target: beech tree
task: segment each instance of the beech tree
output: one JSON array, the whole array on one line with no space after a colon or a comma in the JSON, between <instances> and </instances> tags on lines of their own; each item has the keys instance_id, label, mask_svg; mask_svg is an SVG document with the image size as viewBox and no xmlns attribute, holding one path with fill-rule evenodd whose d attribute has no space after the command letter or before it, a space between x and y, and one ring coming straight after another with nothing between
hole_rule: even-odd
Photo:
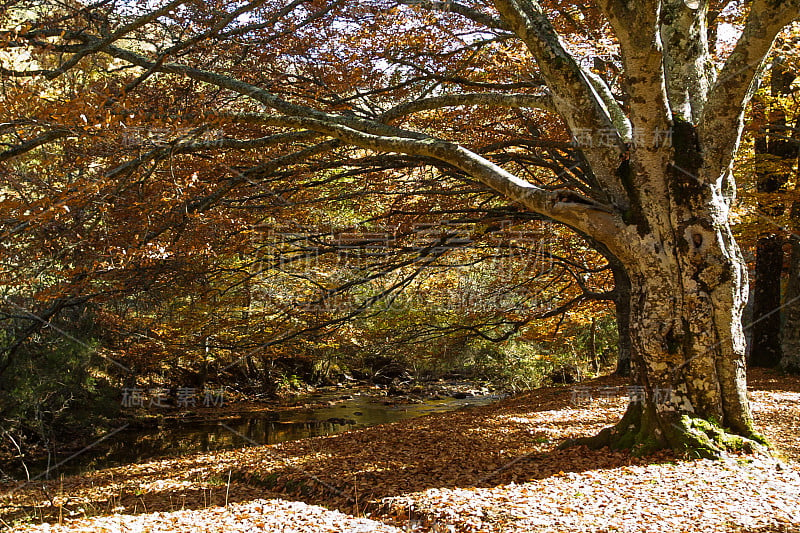
<instances>
[{"instance_id":1,"label":"beech tree","mask_svg":"<svg viewBox=\"0 0 800 533\"><path fill-rule=\"evenodd\" d=\"M800 0L754 0L744 6L706 0L604 0L577 5L531 0L397 2L393 1L187 2L176 0L154 6L107 3L51 7L47 2L17 3L25 13L17 27L0 34L7 49L25 49L32 59L27 66L6 61L1 72L9 79L59 80L79 63L98 55L108 58L94 116L71 116L69 111L24 124L25 136L0 156L5 161L70 135L89 145L96 140L95 122L116 133L125 121L156 127L183 121L203 131L220 124L225 133L218 139L173 138L168 145L118 163L107 145L102 178L108 180L178 157L211 157L220 152L245 154L230 176L198 201L186 203L187 214L201 213L246 183L296 168L300 163L343 152L342 169L365 152L434 169L491 190L514 205L579 233L616 264L626 285L632 377L641 390L618 425L583 443L597 446L634 447L644 452L666 447L708 456L763 440L755 431L746 395L745 344L741 318L748 291L747 269L731 232L729 216L737 191L731 166L740 141L744 112L777 34L800 16ZM715 24L726 8L741 19L740 35L733 49L715 55ZM161 102L149 114L131 110L138 98Z\"/></svg>"},{"instance_id":2,"label":"beech tree","mask_svg":"<svg viewBox=\"0 0 800 533\"><path fill-rule=\"evenodd\" d=\"M766 199L759 204L758 211L771 222L771 230L759 236L756 251L756 260L753 296L753 337L751 345L749 365L776 368L781 363L781 312L781 281L784 262L783 247L786 239L780 232L781 228L773 222L783 216L786 208L777 196L785 192L787 184L793 173L792 167L797 160L797 147L789 129L783 100L792 92L791 87L796 75L781 56L776 56L770 67L769 94L771 98L765 103L766 124L762 127L765 132L756 136L754 145L758 192Z\"/></svg>"},{"instance_id":3,"label":"beech tree","mask_svg":"<svg viewBox=\"0 0 800 533\"><path fill-rule=\"evenodd\" d=\"M790 372L797 371L798 315L796 245L797 186L796 179L798 156L800 152L800 134L796 93L797 72L797 33L787 32L776 43L776 49L760 89L755 95L746 120L745 142L752 140L754 159L740 158L740 165L752 165L754 180L753 184L743 183L742 206L750 206L741 210L749 220L736 224L737 237L745 249L754 248L755 252L752 310L752 339L749 349L749 365L783 369Z\"/></svg>"}]
</instances>

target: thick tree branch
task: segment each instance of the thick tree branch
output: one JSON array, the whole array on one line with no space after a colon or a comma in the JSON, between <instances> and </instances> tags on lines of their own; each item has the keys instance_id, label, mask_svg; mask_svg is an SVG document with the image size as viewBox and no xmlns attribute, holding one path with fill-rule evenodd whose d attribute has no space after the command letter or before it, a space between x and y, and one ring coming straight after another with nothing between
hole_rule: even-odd
<instances>
[{"instance_id":1,"label":"thick tree branch","mask_svg":"<svg viewBox=\"0 0 800 533\"><path fill-rule=\"evenodd\" d=\"M526 0L495 0L495 5L516 34L521 38L535 59L541 73L553 96L554 105L574 135L585 130L597 134L612 135L616 141L613 146L587 146L581 147L612 204L623 207L628 205L629 199L617 175L620 155L625 152L624 143L606 110L602 100L583 70L561 44L557 33L537 2Z\"/></svg>"},{"instance_id":2,"label":"thick tree branch","mask_svg":"<svg viewBox=\"0 0 800 533\"><path fill-rule=\"evenodd\" d=\"M40 135L39 136L24 142L0 153L0 162L5 161L30 151L38 147L69 135L70 131L65 129L54 129Z\"/></svg>"},{"instance_id":3,"label":"thick tree branch","mask_svg":"<svg viewBox=\"0 0 800 533\"><path fill-rule=\"evenodd\" d=\"M436 11L456 13L477 23L492 29L506 30L510 30L509 25L503 20L469 7L463 4L450 0L441 1L419 0L399 0L398 3L411 6L422 6Z\"/></svg>"},{"instance_id":4,"label":"thick tree branch","mask_svg":"<svg viewBox=\"0 0 800 533\"><path fill-rule=\"evenodd\" d=\"M284 116L262 115L262 123L275 126L313 130L360 147L380 151L392 151L411 155L432 157L460 169L495 190L543 215L576 227L589 234L597 235L599 231L611 236L618 230L610 214L612 208L579 195L547 191L534 186L485 159L455 144L431 138L422 134L355 117L328 113L288 102L265 90L228 76L178 64L168 63L155 68L160 71L184 75L249 97L269 107L288 114ZM106 46L104 52L144 68L152 68L154 63L135 53L113 46Z\"/></svg>"},{"instance_id":5,"label":"thick tree branch","mask_svg":"<svg viewBox=\"0 0 800 533\"><path fill-rule=\"evenodd\" d=\"M538 187L514 175L497 165L457 144L432 138L418 139L380 136L355 130L346 126L303 117L273 117L276 123L283 122L284 126L311 129L331 136L349 144L376 151L388 151L433 158L456 167L489 187L535 212L577 228L591 235L602 235L605 240L619 231L612 213L612 208L568 190L549 191Z\"/></svg>"},{"instance_id":6,"label":"thick tree branch","mask_svg":"<svg viewBox=\"0 0 800 533\"><path fill-rule=\"evenodd\" d=\"M628 143L632 142L633 132L631 122L625 114L621 106L617 101L610 88L603 78L592 72L584 70L584 74L599 98L605 111L618 133L623 142Z\"/></svg>"},{"instance_id":7,"label":"thick tree branch","mask_svg":"<svg viewBox=\"0 0 800 533\"><path fill-rule=\"evenodd\" d=\"M195 80L204 82L248 97L266 106L292 116L312 118L326 122L335 123L381 135L397 136L422 139L424 135L352 116L328 113L304 106L290 103L263 89L229 76L175 63L167 63L160 65L134 52L113 46L108 46L103 50L110 55L147 69L152 68L161 72L183 75Z\"/></svg>"},{"instance_id":8,"label":"thick tree branch","mask_svg":"<svg viewBox=\"0 0 800 533\"><path fill-rule=\"evenodd\" d=\"M665 54L664 63L667 90L670 106L673 116L685 122L696 123L702 115L703 109L711 86L713 73L708 41L707 20L708 1L688 2L681 0L665 0L662 5L660 32Z\"/></svg>"},{"instance_id":9,"label":"thick tree branch","mask_svg":"<svg viewBox=\"0 0 800 533\"><path fill-rule=\"evenodd\" d=\"M520 93L516 94L481 93L463 93L426 98L396 106L385 113L381 118L388 122L400 117L420 111L459 106L480 106L518 108L532 108L555 112L550 94L534 95Z\"/></svg>"},{"instance_id":10,"label":"thick tree branch","mask_svg":"<svg viewBox=\"0 0 800 533\"><path fill-rule=\"evenodd\" d=\"M46 78L51 80L61 75L73 67L83 58L122 38L162 16L167 14L172 10L183 4L186 0L174 0L153 11L123 26L108 36L100 40L96 40L77 53L73 55L58 68L45 74Z\"/></svg>"},{"instance_id":11,"label":"thick tree branch","mask_svg":"<svg viewBox=\"0 0 800 533\"><path fill-rule=\"evenodd\" d=\"M618 227L610 214L613 208L570 191L548 191L532 185L482 157L453 143L428 137L422 134L347 115L333 114L288 102L265 90L230 76L175 63L159 64L137 53L107 43L107 39L100 39L79 33L79 37L91 50L98 50L142 68L180 75L246 96L285 115L262 115L263 123L280 127L312 130L356 146L373 150L395 152L432 158L455 167L531 210L574 227L594 236L617 234ZM555 97L555 106L573 127L583 126L615 130L600 98L576 62L561 46L555 33L540 10L529 13L513 10L512 25L519 25L523 36L539 57L541 67L551 81L551 87L566 91ZM616 171L619 163L616 149L589 149L596 162L595 173L604 176L607 193L617 202L625 202L624 194L617 180ZM516 105L523 98L508 94L496 101ZM526 17L533 14L540 27L536 28ZM531 103L541 103L543 98L529 97ZM473 95L466 98L478 100L490 97Z\"/></svg>"},{"instance_id":12,"label":"thick tree branch","mask_svg":"<svg viewBox=\"0 0 800 533\"><path fill-rule=\"evenodd\" d=\"M636 2L625 2L621 0L600 0L599 6L610 22L619 42L625 74L622 78L623 87L629 97L628 101L630 122L634 133L644 134L645 138L651 138L655 132L667 132L670 127L669 109L667 101L663 63L663 48L659 34L660 1L656 0L640 0Z\"/></svg>"}]
</instances>

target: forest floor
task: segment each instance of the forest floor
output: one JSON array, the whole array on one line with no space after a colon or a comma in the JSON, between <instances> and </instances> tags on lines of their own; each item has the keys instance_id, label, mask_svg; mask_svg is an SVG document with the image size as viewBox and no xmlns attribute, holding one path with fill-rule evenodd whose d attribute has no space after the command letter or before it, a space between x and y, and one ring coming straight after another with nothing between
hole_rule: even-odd
<instances>
[{"instance_id":1,"label":"forest floor","mask_svg":"<svg viewBox=\"0 0 800 533\"><path fill-rule=\"evenodd\" d=\"M439 532L692 532L709 531L800 532L800 379L754 370L749 375L750 396L759 429L782 450L780 457L732 455L718 461L679 459L667 453L641 458L610 450L555 449L563 439L593 434L620 418L627 400L624 379L603 377L574 386L547 388L489 405L388 424L325 437L128 465L56 480L0 485L0 526L19 531L162 531L389 532L412 531Z\"/></svg>"}]
</instances>

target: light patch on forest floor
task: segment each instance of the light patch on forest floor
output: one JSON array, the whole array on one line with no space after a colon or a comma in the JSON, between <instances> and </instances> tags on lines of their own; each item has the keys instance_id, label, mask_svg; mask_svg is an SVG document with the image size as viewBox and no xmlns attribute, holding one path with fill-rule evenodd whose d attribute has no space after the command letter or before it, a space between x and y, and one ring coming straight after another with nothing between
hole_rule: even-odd
<instances>
[{"instance_id":1,"label":"light patch on forest floor","mask_svg":"<svg viewBox=\"0 0 800 533\"><path fill-rule=\"evenodd\" d=\"M750 375L751 398L759 429L784 450L784 459L732 455L721 461L682 461L665 452L642 459L610 450L554 449L562 439L590 435L619 419L625 406L622 398L599 399L575 405L570 387L546 388L492 405L394 423L326 437L123 466L21 488L8 485L0 499L0 515L5 522L20 521L19 531L98 531L113 518L120 531L223 531L214 524L250 520L247 531L345 531L398 531L390 527L352 521L367 518L381 520L402 530L449 532L595 531L600 532L800 531L800 379L757 370ZM619 378L603 377L580 385L598 390L625 385ZM57 530L41 524L42 520L65 525ZM309 522L297 522L303 512L314 518ZM315 504L342 511L330 515Z\"/></svg>"}]
</instances>

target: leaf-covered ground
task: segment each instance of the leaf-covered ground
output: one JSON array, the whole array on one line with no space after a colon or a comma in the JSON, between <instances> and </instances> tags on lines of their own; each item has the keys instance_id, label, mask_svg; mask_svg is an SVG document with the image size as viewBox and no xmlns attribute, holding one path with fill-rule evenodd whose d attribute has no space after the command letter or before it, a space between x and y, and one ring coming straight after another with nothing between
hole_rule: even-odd
<instances>
[{"instance_id":1,"label":"leaf-covered ground","mask_svg":"<svg viewBox=\"0 0 800 533\"><path fill-rule=\"evenodd\" d=\"M750 374L751 397L759 428L784 451L782 459L733 455L722 461L683 461L666 454L639 459L622 452L592 451L581 448L558 451L554 447L565 438L592 434L619 419L626 399L608 393L625 382L615 378L603 378L582 384L595 399L575 405L571 388L549 388L493 405L369 428L333 436L125 466L56 481L22 486L6 485L0 498L0 526L17 524L19 531L397 531L410 530L479 532L576 531L659 532L742 531L800 531L800 379L759 371Z\"/></svg>"}]
</instances>

